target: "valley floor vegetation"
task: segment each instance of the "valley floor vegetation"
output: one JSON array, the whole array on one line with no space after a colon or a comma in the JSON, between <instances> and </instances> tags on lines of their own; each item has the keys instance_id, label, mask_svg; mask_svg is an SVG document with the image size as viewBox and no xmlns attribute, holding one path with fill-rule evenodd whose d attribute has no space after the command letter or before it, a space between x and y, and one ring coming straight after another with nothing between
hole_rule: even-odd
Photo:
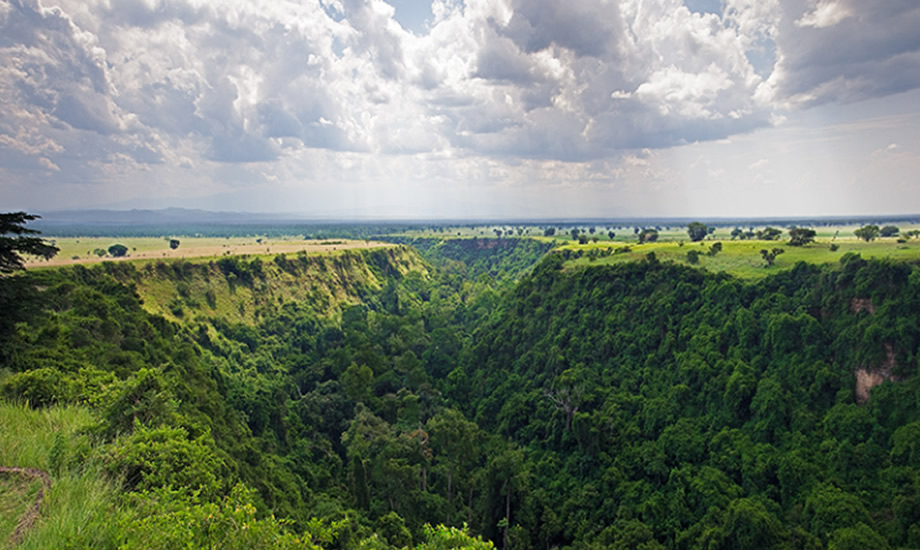
<instances>
[{"instance_id":1,"label":"valley floor vegetation","mask_svg":"<svg viewBox=\"0 0 920 550\"><path fill-rule=\"evenodd\" d=\"M889 247L887 242L841 239L833 254L825 235L797 247L784 240L724 239L704 226L707 235L694 242L686 227L668 237L636 236L614 245L547 233L480 236L440 232L389 235L391 246L323 254L286 253L78 265L11 273L0 280L0 466L41 469L52 479L35 522L13 540L17 522L40 492L39 481L0 472L0 539L22 548L708 548L920 548L920 269L913 256L883 253L879 259L857 246ZM748 269L715 264L738 256L756 262ZM769 267L759 250L785 249ZM834 255L810 263L798 250ZM920 248L910 237L890 247ZM687 249L700 250L696 263L688 261Z\"/></svg>"}]
</instances>

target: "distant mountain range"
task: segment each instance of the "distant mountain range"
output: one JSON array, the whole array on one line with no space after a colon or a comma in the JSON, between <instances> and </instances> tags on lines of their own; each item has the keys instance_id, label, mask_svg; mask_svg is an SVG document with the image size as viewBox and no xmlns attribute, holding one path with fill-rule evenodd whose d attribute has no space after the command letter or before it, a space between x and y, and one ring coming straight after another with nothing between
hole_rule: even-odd
<instances>
[{"instance_id":1,"label":"distant mountain range","mask_svg":"<svg viewBox=\"0 0 920 550\"><path fill-rule=\"evenodd\" d=\"M912 214L881 216L835 216L751 218L729 217L656 217L576 218L489 219L483 218L455 219L430 219L420 218L411 220L359 218L320 218L294 213L264 213L213 211L197 209L175 208L156 209L109 210L105 209L53 211L39 213L42 217L33 225L49 227L67 225L108 226L112 225L129 226L188 224L205 225L314 224L370 223L383 224L435 224L440 225L463 224L587 224L591 223L646 226L665 225L682 225L696 220L719 226L775 225L784 226L794 225L875 223L920 221L920 214Z\"/></svg>"}]
</instances>

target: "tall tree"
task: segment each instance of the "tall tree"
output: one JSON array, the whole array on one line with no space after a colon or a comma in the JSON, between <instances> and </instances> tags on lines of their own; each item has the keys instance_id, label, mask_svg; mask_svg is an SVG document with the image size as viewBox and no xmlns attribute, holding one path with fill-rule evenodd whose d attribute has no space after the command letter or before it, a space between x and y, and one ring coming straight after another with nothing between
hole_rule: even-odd
<instances>
[{"instance_id":1,"label":"tall tree","mask_svg":"<svg viewBox=\"0 0 920 550\"><path fill-rule=\"evenodd\" d=\"M694 242L700 241L704 239L708 233L708 230L706 225L700 222L691 222L687 227L687 231L690 239Z\"/></svg>"},{"instance_id":2,"label":"tall tree","mask_svg":"<svg viewBox=\"0 0 920 550\"><path fill-rule=\"evenodd\" d=\"M857 237L867 242L871 241L878 237L880 233L880 228L876 225L866 225L854 231L854 233Z\"/></svg>"},{"instance_id":3,"label":"tall tree","mask_svg":"<svg viewBox=\"0 0 920 550\"><path fill-rule=\"evenodd\" d=\"M816 234L815 230L807 228L797 227L792 227L789 231L790 240L788 244L795 246L802 246L814 241Z\"/></svg>"},{"instance_id":4,"label":"tall tree","mask_svg":"<svg viewBox=\"0 0 920 550\"><path fill-rule=\"evenodd\" d=\"M45 242L42 238L33 236L40 233L38 231L26 228L25 223L39 218L40 216L28 214L24 212L0 213L0 273L10 273L25 268L21 254L28 254L50 259L58 252L58 248Z\"/></svg>"}]
</instances>

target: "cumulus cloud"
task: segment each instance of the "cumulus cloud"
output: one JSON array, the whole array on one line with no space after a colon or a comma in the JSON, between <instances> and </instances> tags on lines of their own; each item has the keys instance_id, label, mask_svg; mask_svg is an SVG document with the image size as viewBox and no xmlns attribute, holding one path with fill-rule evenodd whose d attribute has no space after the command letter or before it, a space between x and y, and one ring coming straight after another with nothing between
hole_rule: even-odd
<instances>
[{"instance_id":1,"label":"cumulus cloud","mask_svg":"<svg viewBox=\"0 0 920 550\"><path fill-rule=\"evenodd\" d=\"M407 32L394 20L394 8L383 0L176 0L168 2L141 0L0 0L0 155L7 171L87 182L155 164L179 171L256 163L266 165L302 158L305 151L327 151L331 154L434 155L450 158L579 162L634 158L634 152L723 138L773 124L786 108L881 96L920 87L920 6L908 0L723 0L720 12L689 10L682 0L433 0L427 34ZM270 170L246 171L256 179Z\"/></svg>"}]
</instances>

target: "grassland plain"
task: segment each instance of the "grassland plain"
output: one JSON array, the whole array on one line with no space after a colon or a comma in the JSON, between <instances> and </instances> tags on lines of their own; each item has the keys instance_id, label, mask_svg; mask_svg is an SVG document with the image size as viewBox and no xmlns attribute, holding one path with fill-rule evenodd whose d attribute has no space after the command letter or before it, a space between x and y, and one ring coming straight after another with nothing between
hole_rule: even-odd
<instances>
[{"instance_id":1,"label":"grassland plain","mask_svg":"<svg viewBox=\"0 0 920 550\"><path fill-rule=\"evenodd\" d=\"M210 258L241 255L262 255L271 256L281 253L296 253L302 251L310 253L329 253L343 250L384 247L390 244L371 241L338 239L326 240L306 240L295 236L273 239L254 237L182 237L178 248L170 249L169 238L143 237L114 238L110 237L74 237L58 238L48 235L47 239L61 250L52 260L29 258L26 264L27 268L54 267L77 264L92 264L107 261L144 261L169 259ZM96 255L95 250L107 251L113 244L122 244L128 248L127 256L119 258Z\"/></svg>"},{"instance_id":2,"label":"grassland plain","mask_svg":"<svg viewBox=\"0 0 920 550\"><path fill-rule=\"evenodd\" d=\"M743 279L759 279L782 270L791 268L798 262L821 264L837 263L846 253L856 253L864 258L891 259L910 261L920 261L920 241L914 240L899 244L895 239L881 239L867 243L853 238L838 238L832 243L837 245L837 249L832 251L830 240L820 240L805 246L789 246L785 240L775 241L750 240L738 241L713 239L697 243L668 241L642 244L629 243L625 245L619 243L601 242L582 245L570 241L557 249L576 253L581 252L581 256L567 262L566 268L633 261L644 258L652 251L658 260L690 264L687 253L694 249L700 253L697 266L715 272L724 272ZM780 248L785 251L776 257L774 265L768 267L759 250ZM722 250L713 256L706 255L715 242L722 242Z\"/></svg>"}]
</instances>

